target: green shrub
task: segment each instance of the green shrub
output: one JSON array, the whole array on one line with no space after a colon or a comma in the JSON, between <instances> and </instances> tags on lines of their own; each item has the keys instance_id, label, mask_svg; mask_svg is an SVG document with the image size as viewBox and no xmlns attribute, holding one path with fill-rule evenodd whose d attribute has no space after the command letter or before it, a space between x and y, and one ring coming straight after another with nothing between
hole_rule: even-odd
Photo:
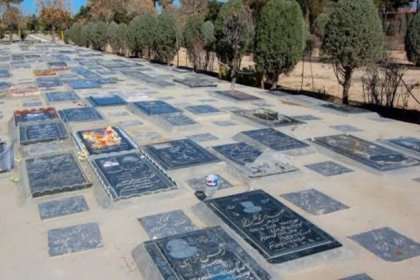
<instances>
[{"instance_id":1,"label":"green shrub","mask_svg":"<svg viewBox=\"0 0 420 280\"><path fill-rule=\"evenodd\" d=\"M197 15L193 15L188 17L183 31L183 36L184 46L187 50L189 57L193 62L194 71L201 69L201 65L200 64L201 60L201 56L204 50L205 41L203 25L204 25L204 20L202 16Z\"/></svg>"},{"instance_id":2,"label":"green shrub","mask_svg":"<svg viewBox=\"0 0 420 280\"><path fill-rule=\"evenodd\" d=\"M405 47L407 55L408 60L414 63L415 65L420 66L420 13L418 13L411 21L406 34L405 41Z\"/></svg>"},{"instance_id":3,"label":"green shrub","mask_svg":"<svg viewBox=\"0 0 420 280\"><path fill-rule=\"evenodd\" d=\"M107 40L109 43L113 53L119 53L119 52L121 48L118 31L118 24L117 24L114 22L113 22L108 26L107 35Z\"/></svg>"},{"instance_id":4,"label":"green shrub","mask_svg":"<svg viewBox=\"0 0 420 280\"><path fill-rule=\"evenodd\" d=\"M178 50L177 47L177 24L175 16L167 12L163 12L163 13L159 15L158 21L156 29L155 36L154 48L156 51L156 57L160 62L169 63L171 62Z\"/></svg>"},{"instance_id":5,"label":"green shrub","mask_svg":"<svg viewBox=\"0 0 420 280\"><path fill-rule=\"evenodd\" d=\"M154 14L149 13L134 18L130 23L128 27L128 39L127 44L132 54L136 56L146 56L149 60L153 56L154 50L154 44L156 37L157 19Z\"/></svg>"}]
</instances>

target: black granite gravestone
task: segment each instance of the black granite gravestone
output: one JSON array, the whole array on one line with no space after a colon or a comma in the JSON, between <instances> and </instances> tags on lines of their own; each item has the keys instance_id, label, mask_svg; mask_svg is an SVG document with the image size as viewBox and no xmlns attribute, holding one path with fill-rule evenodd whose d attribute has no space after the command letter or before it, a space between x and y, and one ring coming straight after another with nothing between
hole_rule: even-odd
<instances>
[{"instance_id":1,"label":"black granite gravestone","mask_svg":"<svg viewBox=\"0 0 420 280\"><path fill-rule=\"evenodd\" d=\"M293 125L301 124L302 122L292 118L273 111L268 109L262 108L257 108L259 109L245 110L232 111L237 115L255 122L262 125L270 127L275 127Z\"/></svg>"},{"instance_id":2,"label":"black granite gravestone","mask_svg":"<svg viewBox=\"0 0 420 280\"><path fill-rule=\"evenodd\" d=\"M165 102L160 100L155 100L157 101L142 101L133 103L134 106L142 112L149 116L152 115L167 114L179 112L179 110L171 105Z\"/></svg>"},{"instance_id":3,"label":"black granite gravestone","mask_svg":"<svg viewBox=\"0 0 420 280\"><path fill-rule=\"evenodd\" d=\"M420 165L420 161L413 158L368 141L356 137L351 135L345 135L341 134L341 135L328 136L315 138L313 141L318 144L328 149L352 159L380 171L387 171Z\"/></svg>"},{"instance_id":4,"label":"black granite gravestone","mask_svg":"<svg viewBox=\"0 0 420 280\"><path fill-rule=\"evenodd\" d=\"M235 90L236 91L229 90L225 90L227 91L215 91L215 93L219 94L219 95L233 99L237 101L243 101L260 100L261 98L239 91Z\"/></svg>"},{"instance_id":5,"label":"black granite gravestone","mask_svg":"<svg viewBox=\"0 0 420 280\"><path fill-rule=\"evenodd\" d=\"M25 145L39 142L43 142L56 140L65 139L69 137L66 129L64 125L61 121L50 121L46 122L42 122L27 124L19 124L19 141L21 145Z\"/></svg>"},{"instance_id":6,"label":"black granite gravestone","mask_svg":"<svg viewBox=\"0 0 420 280\"><path fill-rule=\"evenodd\" d=\"M83 196L73 196L75 197L70 197L62 199L53 200L39 203L38 205L40 216L42 220L73 214L78 213L89 210L89 208Z\"/></svg>"},{"instance_id":7,"label":"black granite gravestone","mask_svg":"<svg viewBox=\"0 0 420 280\"><path fill-rule=\"evenodd\" d=\"M104 185L106 191L112 200L126 199L129 198L169 190L176 188L176 184L164 173L141 153L128 153L111 156L106 156L94 159L91 162L96 172Z\"/></svg>"},{"instance_id":8,"label":"black granite gravestone","mask_svg":"<svg viewBox=\"0 0 420 280\"><path fill-rule=\"evenodd\" d=\"M84 107L80 108L72 108L61 110L59 112L61 119L65 122L87 122L103 120L103 118L101 114L94 108L90 107Z\"/></svg>"},{"instance_id":9,"label":"black granite gravestone","mask_svg":"<svg viewBox=\"0 0 420 280\"><path fill-rule=\"evenodd\" d=\"M263 191L257 190L255 191L219 198L208 200L206 202L210 209L262 254L270 263L279 263L288 261L335 248L340 247L340 243L317 227Z\"/></svg>"},{"instance_id":10,"label":"black granite gravestone","mask_svg":"<svg viewBox=\"0 0 420 280\"><path fill-rule=\"evenodd\" d=\"M294 138L276 130L271 128L267 128L265 129L261 129L241 132L241 133L263 145L273 150L278 151L282 151L294 149L305 148L309 146L309 145Z\"/></svg>"},{"instance_id":11,"label":"black granite gravestone","mask_svg":"<svg viewBox=\"0 0 420 280\"><path fill-rule=\"evenodd\" d=\"M73 91L57 91L55 92L49 92L45 93L46 96L48 101L51 102L58 102L73 101L80 100L80 97Z\"/></svg>"},{"instance_id":12,"label":"black granite gravestone","mask_svg":"<svg viewBox=\"0 0 420 280\"><path fill-rule=\"evenodd\" d=\"M212 147L213 149L220 153L227 158L240 165L244 165L247 163L251 163L255 161L262 153L261 151L252 146L245 143L233 143L231 144L226 144Z\"/></svg>"},{"instance_id":13,"label":"black granite gravestone","mask_svg":"<svg viewBox=\"0 0 420 280\"><path fill-rule=\"evenodd\" d=\"M193 125L197 123L192 119L186 115L180 112L176 113L166 114L160 114L159 117L172 126L177 127L191 125Z\"/></svg>"}]
</instances>

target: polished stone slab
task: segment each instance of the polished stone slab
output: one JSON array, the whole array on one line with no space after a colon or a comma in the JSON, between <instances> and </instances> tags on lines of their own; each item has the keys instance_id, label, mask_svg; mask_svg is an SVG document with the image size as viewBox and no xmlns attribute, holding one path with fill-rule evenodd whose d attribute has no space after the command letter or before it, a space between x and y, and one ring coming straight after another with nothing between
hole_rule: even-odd
<instances>
[{"instance_id":1,"label":"polished stone slab","mask_svg":"<svg viewBox=\"0 0 420 280\"><path fill-rule=\"evenodd\" d=\"M65 139L69 137L66 129L64 125L61 121L50 121L46 122L42 122L26 124L19 124L19 143L22 145L26 145L34 143L41 142L51 141Z\"/></svg>"},{"instance_id":2,"label":"polished stone slab","mask_svg":"<svg viewBox=\"0 0 420 280\"><path fill-rule=\"evenodd\" d=\"M256 148L248 144L240 142L242 143L235 143L220 145L212 147L215 150L227 158L240 165L244 165L247 163L252 163L263 153Z\"/></svg>"},{"instance_id":3,"label":"polished stone slab","mask_svg":"<svg viewBox=\"0 0 420 280\"><path fill-rule=\"evenodd\" d=\"M37 99L34 100L24 101L22 104L23 107L39 107L43 105L43 102L41 100Z\"/></svg>"},{"instance_id":4,"label":"polished stone slab","mask_svg":"<svg viewBox=\"0 0 420 280\"><path fill-rule=\"evenodd\" d=\"M0 173L7 172L13 169L14 167L14 155L13 144L9 144L5 142L0 142Z\"/></svg>"},{"instance_id":5,"label":"polished stone slab","mask_svg":"<svg viewBox=\"0 0 420 280\"><path fill-rule=\"evenodd\" d=\"M322 119L316 116L310 115L296 115L298 116L293 116L293 118L301 121L312 121L318 120Z\"/></svg>"},{"instance_id":6,"label":"polished stone slab","mask_svg":"<svg viewBox=\"0 0 420 280\"><path fill-rule=\"evenodd\" d=\"M182 210L176 210L160 214L144 217L139 219L140 223L147 233L151 239L162 238L185 233L193 231L198 229L192 222L184 213Z\"/></svg>"},{"instance_id":7,"label":"polished stone slab","mask_svg":"<svg viewBox=\"0 0 420 280\"><path fill-rule=\"evenodd\" d=\"M217 87L217 83L214 81L207 79L202 78L198 78L194 77L195 78L174 79L174 82L176 82L187 86L191 88L208 87Z\"/></svg>"},{"instance_id":8,"label":"polished stone slab","mask_svg":"<svg viewBox=\"0 0 420 280\"><path fill-rule=\"evenodd\" d=\"M165 102L160 100L155 100L157 101L141 101L133 103L134 106L142 112L147 115L152 115L169 114L179 112L179 109L176 108L169 104Z\"/></svg>"},{"instance_id":9,"label":"polished stone slab","mask_svg":"<svg viewBox=\"0 0 420 280\"><path fill-rule=\"evenodd\" d=\"M82 107L80 108L72 108L61 110L59 110L59 114L61 118L64 122L84 122L99 121L104 119L102 115L94 108L90 107Z\"/></svg>"},{"instance_id":10,"label":"polished stone slab","mask_svg":"<svg viewBox=\"0 0 420 280\"><path fill-rule=\"evenodd\" d=\"M37 78L37 83L38 87L43 88L47 88L63 86L63 83L59 80L61 79L49 77L43 77L41 78Z\"/></svg>"},{"instance_id":11,"label":"polished stone slab","mask_svg":"<svg viewBox=\"0 0 420 280\"><path fill-rule=\"evenodd\" d=\"M296 192L288 193L280 196L306 211L314 215L321 215L330 213L338 211L349 208L349 207L334 199L314 189L309 189Z\"/></svg>"},{"instance_id":12,"label":"polished stone slab","mask_svg":"<svg viewBox=\"0 0 420 280\"><path fill-rule=\"evenodd\" d=\"M81 149L86 148L90 155L96 155L106 153L110 153L126 151L136 149L136 145L134 143L122 129L114 127L109 127L113 134L113 137L119 139L114 143L110 143L98 144L98 138L100 137L106 139L110 134L108 128L104 128L94 129L79 131L76 134L76 139Z\"/></svg>"},{"instance_id":13,"label":"polished stone slab","mask_svg":"<svg viewBox=\"0 0 420 280\"><path fill-rule=\"evenodd\" d=\"M399 137L401 138L388 139L387 141L399 147L411 152L418 153L420 156L420 140L419 138L411 137Z\"/></svg>"},{"instance_id":14,"label":"polished stone slab","mask_svg":"<svg viewBox=\"0 0 420 280\"><path fill-rule=\"evenodd\" d=\"M152 260L160 275L164 279L238 279L243 279L266 280L272 279L270 275L231 237L221 227L213 227L146 242L133 250L132 255L145 279L152 279L153 275L147 273L150 271L141 269L142 265L138 252L144 248Z\"/></svg>"},{"instance_id":15,"label":"polished stone slab","mask_svg":"<svg viewBox=\"0 0 420 280\"><path fill-rule=\"evenodd\" d=\"M218 113L221 111L216 108L212 106L208 105L194 105L190 106L187 106L185 109L195 114L205 114Z\"/></svg>"},{"instance_id":16,"label":"polished stone slab","mask_svg":"<svg viewBox=\"0 0 420 280\"><path fill-rule=\"evenodd\" d=\"M336 163L332 161L322 161L324 162L320 162L306 165L304 166L314 171L323 175L324 176L335 176L348 173L354 171L351 169Z\"/></svg>"},{"instance_id":17,"label":"polished stone slab","mask_svg":"<svg viewBox=\"0 0 420 280\"><path fill-rule=\"evenodd\" d=\"M27 159L25 160L29 186L32 196L36 197L69 191L79 190L88 187L90 184L73 154L69 153L62 153L64 154L59 154Z\"/></svg>"},{"instance_id":18,"label":"polished stone slab","mask_svg":"<svg viewBox=\"0 0 420 280\"><path fill-rule=\"evenodd\" d=\"M8 71L10 70L0 70L0 78L7 78L11 76L10 72Z\"/></svg>"},{"instance_id":19,"label":"polished stone slab","mask_svg":"<svg viewBox=\"0 0 420 280\"><path fill-rule=\"evenodd\" d=\"M145 150L162 168L167 169L175 169L195 166L196 165L206 164L219 162L219 159L217 158L205 149L197 144L193 141L189 139L180 139L182 140L177 140L166 142L156 144L146 145Z\"/></svg>"},{"instance_id":20,"label":"polished stone slab","mask_svg":"<svg viewBox=\"0 0 420 280\"><path fill-rule=\"evenodd\" d=\"M334 129L345 133L358 132L362 132L363 130L353 126L349 125L336 125L332 126L329 126Z\"/></svg>"},{"instance_id":21,"label":"polished stone slab","mask_svg":"<svg viewBox=\"0 0 420 280\"><path fill-rule=\"evenodd\" d=\"M420 161L413 158L379 145L354 136L341 134L342 135L335 135L316 138L312 141L328 149L380 171L387 171L420 165Z\"/></svg>"},{"instance_id":22,"label":"polished stone slab","mask_svg":"<svg viewBox=\"0 0 420 280\"><path fill-rule=\"evenodd\" d=\"M207 176L203 176L203 177L196 178L192 178L187 181L188 183L194 190L199 191L203 191L207 189L208 187L206 182ZM214 188L218 190L232 187L232 184L225 179L221 176L217 174L218 178L218 183L217 187L211 187L209 188Z\"/></svg>"},{"instance_id":23,"label":"polished stone slab","mask_svg":"<svg viewBox=\"0 0 420 280\"><path fill-rule=\"evenodd\" d=\"M10 88L11 86L12 85L8 82L2 82L4 81L0 82L0 91L4 91Z\"/></svg>"},{"instance_id":24,"label":"polished stone slab","mask_svg":"<svg viewBox=\"0 0 420 280\"><path fill-rule=\"evenodd\" d=\"M58 102L75 101L80 100L80 97L73 91L57 91L53 92L49 92L45 93L46 97L49 102Z\"/></svg>"},{"instance_id":25,"label":"polished stone slab","mask_svg":"<svg viewBox=\"0 0 420 280\"><path fill-rule=\"evenodd\" d=\"M257 108L259 109L245 110L241 110L233 111L233 113L239 116L252 121L259 124L269 127L276 127L301 124L302 122L295 119L291 117L286 116L272 110L264 108Z\"/></svg>"},{"instance_id":26,"label":"polished stone slab","mask_svg":"<svg viewBox=\"0 0 420 280\"><path fill-rule=\"evenodd\" d=\"M100 79L96 79L96 82L100 84L101 85L105 85L116 84L118 82L117 79L113 78L98 78Z\"/></svg>"},{"instance_id":27,"label":"polished stone slab","mask_svg":"<svg viewBox=\"0 0 420 280\"><path fill-rule=\"evenodd\" d=\"M77 80L67 81L70 87L77 90L78 89L87 89L100 88L101 86L96 80L92 79L86 79L84 80Z\"/></svg>"},{"instance_id":28,"label":"polished stone slab","mask_svg":"<svg viewBox=\"0 0 420 280\"><path fill-rule=\"evenodd\" d=\"M235 91L228 90L224 91L219 90L214 92L218 94L218 95L232 99L238 101L243 101L260 100L261 98L239 91L235 90Z\"/></svg>"},{"instance_id":29,"label":"polished stone slab","mask_svg":"<svg viewBox=\"0 0 420 280\"><path fill-rule=\"evenodd\" d=\"M103 247L103 242L101 233L99 227L97 223L87 223L63 228L59 228L53 229L48 231L48 240L49 254L51 257L56 256L83 251L94 249L98 248Z\"/></svg>"},{"instance_id":30,"label":"polished stone slab","mask_svg":"<svg viewBox=\"0 0 420 280\"><path fill-rule=\"evenodd\" d=\"M118 95L114 94L110 94L108 95L104 95L90 96L86 99L94 106L100 107L105 106L122 106L127 104L127 102L122 98Z\"/></svg>"},{"instance_id":31,"label":"polished stone slab","mask_svg":"<svg viewBox=\"0 0 420 280\"><path fill-rule=\"evenodd\" d=\"M294 138L276 130L272 128L267 128L263 129L260 129L240 132L243 134L257 142L273 150L278 151L284 151L294 149L306 148L310 146L309 145Z\"/></svg>"},{"instance_id":32,"label":"polished stone slab","mask_svg":"<svg viewBox=\"0 0 420 280\"><path fill-rule=\"evenodd\" d=\"M113 201L151 194L159 192L171 190L176 188L175 182L173 181L153 163L141 153L127 153L123 154L108 156L103 156L90 161L93 167L103 184L107 193Z\"/></svg>"},{"instance_id":33,"label":"polished stone slab","mask_svg":"<svg viewBox=\"0 0 420 280\"><path fill-rule=\"evenodd\" d=\"M90 210L83 196L74 196L66 198L48 201L39 203L38 206L41 220L44 220L64 216L78 213Z\"/></svg>"},{"instance_id":34,"label":"polished stone slab","mask_svg":"<svg viewBox=\"0 0 420 280\"><path fill-rule=\"evenodd\" d=\"M162 114L159 115L159 117L172 126L178 127L183 126L185 126L197 124L195 121L186 115L180 112L176 113L164 114Z\"/></svg>"},{"instance_id":35,"label":"polished stone slab","mask_svg":"<svg viewBox=\"0 0 420 280\"><path fill-rule=\"evenodd\" d=\"M202 133L204 134L199 134L191 135L186 138L188 138L196 142L202 142L218 140L219 138L210 133Z\"/></svg>"},{"instance_id":36,"label":"polished stone slab","mask_svg":"<svg viewBox=\"0 0 420 280\"><path fill-rule=\"evenodd\" d=\"M14 112L15 125L17 125L20 123L34 122L51 120L56 119L58 118L58 114L54 108L40 108L38 109L22 110L18 110Z\"/></svg>"},{"instance_id":37,"label":"polished stone slab","mask_svg":"<svg viewBox=\"0 0 420 280\"><path fill-rule=\"evenodd\" d=\"M219 126L223 127L236 126L237 124L231 121L227 120L223 120L221 121L214 121L213 123Z\"/></svg>"},{"instance_id":38,"label":"polished stone slab","mask_svg":"<svg viewBox=\"0 0 420 280\"><path fill-rule=\"evenodd\" d=\"M219 198L207 200L206 203L208 207L252 246L256 249L271 263L281 263L339 247L342 245L333 238L310 222L287 207L268 194L261 190L253 191Z\"/></svg>"},{"instance_id":39,"label":"polished stone slab","mask_svg":"<svg viewBox=\"0 0 420 280\"><path fill-rule=\"evenodd\" d=\"M373 278L372 278L366 274L364 273L360 274L359 274L343 278L338 279L340 280L373 280Z\"/></svg>"},{"instance_id":40,"label":"polished stone slab","mask_svg":"<svg viewBox=\"0 0 420 280\"><path fill-rule=\"evenodd\" d=\"M86 79L97 79L101 78L101 76L88 69L84 67L73 67L72 70L72 72L74 72Z\"/></svg>"},{"instance_id":41,"label":"polished stone slab","mask_svg":"<svg viewBox=\"0 0 420 280\"><path fill-rule=\"evenodd\" d=\"M356 242L370 252L386 261L393 262L397 262L416 257L420 255L420 244L417 242L399 233L393 229L388 227L381 228L351 236L349 238Z\"/></svg>"},{"instance_id":42,"label":"polished stone slab","mask_svg":"<svg viewBox=\"0 0 420 280\"><path fill-rule=\"evenodd\" d=\"M325 104L319 105L325 108L330 109L343 113L350 114L368 113L371 112L364 109L347 105L343 104L338 104L328 103L330 104Z\"/></svg>"},{"instance_id":43,"label":"polished stone slab","mask_svg":"<svg viewBox=\"0 0 420 280\"><path fill-rule=\"evenodd\" d=\"M48 65L50 69L59 70L67 70L68 68L67 64L65 62L57 61L55 62L48 62L47 65Z\"/></svg>"}]
</instances>

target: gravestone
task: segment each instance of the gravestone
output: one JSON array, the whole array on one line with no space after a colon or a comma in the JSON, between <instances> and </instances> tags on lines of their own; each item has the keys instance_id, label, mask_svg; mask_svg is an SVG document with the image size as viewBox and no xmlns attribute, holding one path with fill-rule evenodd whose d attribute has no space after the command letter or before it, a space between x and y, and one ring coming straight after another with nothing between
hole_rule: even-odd
<instances>
[{"instance_id":1,"label":"gravestone","mask_svg":"<svg viewBox=\"0 0 420 280\"><path fill-rule=\"evenodd\" d=\"M271 279L270 275L233 239L220 227L213 227L146 242L133 250L132 255L139 269L143 274L146 279L155 279L155 277L161 277L164 279L242 279L265 280ZM154 274L147 270L141 269L144 265L140 254L145 250L152 260L160 276Z\"/></svg>"},{"instance_id":2,"label":"gravestone","mask_svg":"<svg viewBox=\"0 0 420 280\"><path fill-rule=\"evenodd\" d=\"M356 161L380 171L387 171L420 165L419 161L413 158L368 141L356 137L351 135L341 135L328 136L315 138L313 141L319 145Z\"/></svg>"},{"instance_id":3,"label":"gravestone","mask_svg":"<svg viewBox=\"0 0 420 280\"><path fill-rule=\"evenodd\" d=\"M65 139L69 137L66 129L64 125L61 121L56 121L47 121L35 123L25 124L19 124L19 143L22 145L26 145L39 142L44 142L49 141L60 140Z\"/></svg>"},{"instance_id":4,"label":"gravestone","mask_svg":"<svg viewBox=\"0 0 420 280\"><path fill-rule=\"evenodd\" d=\"M43 88L47 88L63 86L63 83L57 78L45 77L41 77L43 78L37 78L37 83L38 87Z\"/></svg>"},{"instance_id":5,"label":"gravestone","mask_svg":"<svg viewBox=\"0 0 420 280\"><path fill-rule=\"evenodd\" d=\"M9 145L5 142L0 142L0 173L7 172L14 168L14 154L13 145Z\"/></svg>"},{"instance_id":6,"label":"gravestone","mask_svg":"<svg viewBox=\"0 0 420 280\"><path fill-rule=\"evenodd\" d=\"M257 108L259 109L233 111L233 113L237 115L250 120L259 124L270 127L275 127L301 124L302 122L292 118L273 111L269 109L263 108Z\"/></svg>"},{"instance_id":7,"label":"gravestone","mask_svg":"<svg viewBox=\"0 0 420 280\"><path fill-rule=\"evenodd\" d=\"M90 103L94 106L102 107L103 106L120 106L125 105L128 103L118 95L114 94L110 94L108 95L104 95L90 96L87 98Z\"/></svg>"},{"instance_id":8,"label":"gravestone","mask_svg":"<svg viewBox=\"0 0 420 280\"><path fill-rule=\"evenodd\" d=\"M195 166L196 165L206 164L219 162L219 160L213 155L190 139L181 139L172 141L155 144L146 145L145 150L162 168L167 169L176 169Z\"/></svg>"},{"instance_id":9,"label":"gravestone","mask_svg":"<svg viewBox=\"0 0 420 280\"><path fill-rule=\"evenodd\" d=\"M26 167L28 179L28 182L32 196L36 197L69 191L77 190L85 188L90 185L86 177L73 154L69 153L52 155L29 159L26 160Z\"/></svg>"},{"instance_id":10,"label":"gravestone","mask_svg":"<svg viewBox=\"0 0 420 280\"><path fill-rule=\"evenodd\" d=\"M102 77L96 73L93 72L89 70L84 67L73 67L72 70L74 72L86 79L99 79Z\"/></svg>"},{"instance_id":11,"label":"gravestone","mask_svg":"<svg viewBox=\"0 0 420 280\"><path fill-rule=\"evenodd\" d=\"M159 117L163 120L171 125L176 127L192 125L197 124L194 120L184 114L180 112L176 113L166 114L160 114Z\"/></svg>"},{"instance_id":12,"label":"gravestone","mask_svg":"<svg viewBox=\"0 0 420 280\"><path fill-rule=\"evenodd\" d=\"M386 227L350 236L350 238L354 241L365 248L378 257L379 257L386 261L393 262L397 262L405 260L411 258L416 257L420 255L420 244L413 240L397 232L391 228Z\"/></svg>"},{"instance_id":13,"label":"gravestone","mask_svg":"<svg viewBox=\"0 0 420 280\"><path fill-rule=\"evenodd\" d=\"M219 126L226 127L232 126L236 126L237 124L231 121L227 120L224 120L220 121L214 121L213 123Z\"/></svg>"},{"instance_id":14,"label":"gravestone","mask_svg":"<svg viewBox=\"0 0 420 280\"><path fill-rule=\"evenodd\" d=\"M310 146L309 145L294 138L276 130L272 128L267 128L261 129L240 132L243 134L257 142L273 150L278 151L284 151L294 149L306 148Z\"/></svg>"},{"instance_id":15,"label":"gravestone","mask_svg":"<svg viewBox=\"0 0 420 280\"><path fill-rule=\"evenodd\" d=\"M281 195L281 196L290 202L301 208L307 212L316 215L321 215L330 213L349 208L349 207L334 199L314 189L305 190Z\"/></svg>"},{"instance_id":16,"label":"gravestone","mask_svg":"<svg viewBox=\"0 0 420 280\"><path fill-rule=\"evenodd\" d=\"M186 109L191 112L195 114L205 114L218 113L221 111L216 108L212 106L208 105L194 105L192 106L187 106Z\"/></svg>"},{"instance_id":17,"label":"gravestone","mask_svg":"<svg viewBox=\"0 0 420 280\"><path fill-rule=\"evenodd\" d=\"M343 104L335 104L331 103L329 104L322 104L321 106L325 108L330 109L343 113L350 114L368 113L371 112L364 109L347 105Z\"/></svg>"},{"instance_id":18,"label":"gravestone","mask_svg":"<svg viewBox=\"0 0 420 280\"><path fill-rule=\"evenodd\" d=\"M94 129L79 131L76 133L78 142L81 148L85 147L90 155L96 155L105 153L109 153L125 151L136 149L134 142L129 139L128 135L119 128L111 127L106 128Z\"/></svg>"},{"instance_id":19,"label":"gravestone","mask_svg":"<svg viewBox=\"0 0 420 280\"><path fill-rule=\"evenodd\" d=\"M299 115L297 116L293 116L293 118L301 121L309 121L320 120L320 118L316 116L310 115Z\"/></svg>"},{"instance_id":20,"label":"gravestone","mask_svg":"<svg viewBox=\"0 0 420 280\"><path fill-rule=\"evenodd\" d=\"M323 175L324 176L334 176L343 174L351 172L353 172L353 170L351 169L336 163L332 161L323 161L325 162L320 162L312 164L306 165L304 166L314 171Z\"/></svg>"},{"instance_id":21,"label":"gravestone","mask_svg":"<svg viewBox=\"0 0 420 280\"><path fill-rule=\"evenodd\" d=\"M133 103L134 106L138 109L145 114L149 116L154 115L167 114L179 112L179 110L171 105L165 102L160 100L155 100L157 101L141 101Z\"/></svg>"},{"instance_id":22,"label":"gravestone","mask_svg":"<svg viewBox=\"0 0 420 280\"><path fill-rule=\"evenodd\" d=\"M174 79L175 82L185 85L191 88L208 87L217 87L217 83L214 81L208 79L192 77L188 77L190 78L178 79Z\"/></svg>"},{"instance_id":23,"label":"gravestone","mask_svg":"<svg viewBox=\"0 0 420 280\"><path fill-rule=\"evenodd\" d=\"M43 105L43 102L42 101L38 99L36 99L32 100L24 101L22 104L23 107L38 107Z\"/></svg>"},{"instance_id":24,"label":"gravestone","mask_svg":"<svg viewBox=\"0 0 420 280\"><path fill-rule=\"evenodd\" d=\"M280 263L292 260L313 254L336 248L342 246L339 242L268 194L260 190L213 199L206 201L207 206L243 238L262 254L270 263Z\"/></svg>"},{"instance_id":25,"label":"gravestone","mask_svg":"<svg viewBox=\"0 0 420 280\"><path fill-rule=\"evenodd\" d=\"M113 201L160 192L175 189L177 185L171 179L141 153L129 153L117 155L100 157L93 160L91 162L96 172L104 185L105 189L107 193Z\"/></svg>"},{"instance_id":26,"label":"gravestone","mask_svg":"<svg viewBox=\"0 0 420 280\"><path fill-rule=\"evenodd\" d=\"M7 78L11 76L10 72L8 71L10 70L2 70L4 69L0 70L0 78Z\"/></svg>"},{"instance_id":27,"label":"gravestone","mask_svg":"<svg viewBox=\"0 0 420 280\"><path fill-rule=\"evenodd\" d=\"M83 196L74 196L66 198L48 201L39 203L38 206L41 219L44 220L64 216L78 213L90 210Z\"/></svg>"},{"instance_id":28,"label":"gravestone","mask_svg":"<svg viewBox=\"0 0 420 280\"><path fill-rule=\"evenodd\" d=\"M0 84L0 91L4 91L9 89L11 86L12 85L8 82L1 81Z\"/></svg>"},{"instance_id":29,"label":"gravestone","mask_svg":"<svg viewBox=\"0 0 420 280\"><path fill-rule=\"evenodd\" d=\"M349 125L335 125L333 126L329 126L334 129L345 133L356 132L362 132L363 130L353 126Z\"/></svg>"},{"instance_id":30,"label":"gravestone","mask_svg":"<svg viewBox=\"0 0 420 280\"><path fill-rule=\"evenodd\" d=\"M96 79L97 83L99 83L101 85L115 84L117 83L117 79L113 78L98 78L100 79Z\"/></svg>"},{"instance_id":31,"label":"gravestone","mask_svg":"<svg viewBox=\"0 0 420 280\"><path fill-rule=\"evenodd\" d=\"M169 212L145 217L139 219L140 223L147 233L151 239L163 238L166 237L185 233L197 230L197 228L192 222L184 213L181 209Z\"/></svg>"},{"instance_id":32,"label":"gravestone","mask_svg":"<svg viewBox=\"0 0 420 280\"><path fill-rule=\"evenodd\" d=\"M51 102L56 102L75 101L80 100L80 97L73 91L57 91L55 92L49 92L45 93L46 96L48 101Z\"/></svg>"},{"instance_id":33,"label":"gravestone","mask_svg":"<svg viewBox=\"0 0 420 280\"><path fill-rule=\"evenodd\" d=\"M71 88L76 89L87 89L100 88L101 86L96 80L92 79L86 79L84 80L75 80L67 81L67 82Z\"/></svg>"},{"instance_id":34,"label":"gravestone","mask_svg":"<svg viewBox=\"0 0 420 280\"><path fill-rule=\"evenodd\" d=\"M416 154L420 155L420 140L419 138L409 137L399 137L401 138L389 139L387 141L395 145L400 148L402 148L412 153L418 153Z\"/></svg>"},{"instance_id":35,"label":"gravestone","mask_svg":"<svg viewBox=\"0 0 420 280\"><path fill-rule=\"evenodd\" d=\"M213 149L232 161L240 165L244 165L247 163L251 163L255 161L262 153L261 151L252 146L245 143L234 143L230 144L226 144L212 147Z\"/></svg>"},{"instance_id":36,"label":"gravestone","mask_svg":"<svg viewBox=\"0 0 420 280\"><path fill-rule=\"evenodd\" d=\"M218 140L219 138L215 136L210 133L205 133L201 134L197 134L186 137L196 142L200 142L211 141Z\"/></svg>"},{"instance_id":37,"label":"gravestone","mask_svg":"<svg viewBox=\"0 0 420 280\"><path fill-rule=\"evenodd\" d=\"M68 67L66 63L64 62L56 61L58 62L48 62L48 65L50 69L57 70L68 70Z\"/></svg>"},{"instance_id":38,"label":"gravestone","mask_svg":"<svg viewBox=\"0 0 420 280\"><path fill-rule=\"evenodd\" d=\"M373 278L369 277L367 274L363 273L361 274L359 274L343 278L338 279L340 280L373 280Z\"/></svg>"},{"instance_id":39,"label":"gravestone","mask_svg":"<svg viewBox=\"0 0 420 280\"><path fill-rule=\"evenodd\" d=\"M207 176L203 176L203 177L189 179L188 182L188 183L194 190L199 191L203 191L207 189L208 187L206 182ZM218 185L215 187L211 187L209 188L214 188L218 190L232 187L232 185L225 179L222 176L218 175Z\"/></svg>"},{"instance_id":40,"label":"gravestone","mask_svg":"<svg viewBox=\"0 0 420 280\"><path fill-rule=\"evenodd\" d=\"M227 97L233 99L237 101L243 101L260 100L261 98L248 94L244 93L240 91L235 90L235 91L230 90L227 90L223 91L216 91L214 92L224 97Z\"/></svg>"},{"instance_id":41,"label":"gravestone","mask_svg":"<svg viewBox=\"0 0 420 280\"><path fill-rule=\"evenodd\" d=\"M49 256L56 256L88 250L103 247L103 243L101 233L98 224L94 223L89 223L87 224L83 224L62 228L53 229L48 231L48 236Z\"/></svg>"},{"instance_id":42,"label":"gravestone","mask_svg":"<svg viewBox=\"0 0 420 280\"><path fill-rule=\"evenodd\" d=\"M58 118L58 114L54 108L48 107L50 108L43 108L27 110L18 110L14 112L15 125L17 126L20 123L34 122L51 120L56 119Z\"/></svg>"},{"instance_id":43,"label":"gravestone","mask_svg":"<svg viewBox=\"0 0 420 280\"><path fill-rule=\"evenodd\" d=\"M104 119L100 113L94 108L90 107L83 107L79 108L71 108L58 111L61 118L64 122L89 122L102 120Z\"/></svg>"}]
</instances>

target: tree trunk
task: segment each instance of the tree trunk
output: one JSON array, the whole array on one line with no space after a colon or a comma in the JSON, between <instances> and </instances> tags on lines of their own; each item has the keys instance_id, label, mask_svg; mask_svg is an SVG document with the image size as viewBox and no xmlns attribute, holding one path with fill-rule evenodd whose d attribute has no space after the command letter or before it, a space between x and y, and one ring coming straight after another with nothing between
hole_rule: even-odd
<instances>
[{"instance_id":1,"label":"tree trunk","mask_svg":"<svg viewBox=\"0 0 420 280\"><path fill-rule=\"evenodd\" d=\"M55 26L52 26L51 34L52 38L52 42L55 43Z\"/></svg>"},{"instance_id":2,"label":"tree trunk","mask_svg":"<svg viewBox=\"0 0 420 280\"><path fill-rule=\"evenodd\" d=\"M342 103L348 105L349 103L349 92L351 84L353 69L349 68L347 68L346 70L345 68L344 79L344 80L342 84L343 88L343 92Z\"/></svg>"},{"instance_id":3,"label":"tree trunk","mask_svg":"<svg viewBox=\"0 0 420 280\"><path fill-rule=\"evenodd\" d=\"M10 43L14 42L13 41L13 32L12 25L9 20L7 23L8 24L9 38ZM6 7L6 11L10 8L10 4L11 3L7 2Z\"/></svg>"}]
</instances>

